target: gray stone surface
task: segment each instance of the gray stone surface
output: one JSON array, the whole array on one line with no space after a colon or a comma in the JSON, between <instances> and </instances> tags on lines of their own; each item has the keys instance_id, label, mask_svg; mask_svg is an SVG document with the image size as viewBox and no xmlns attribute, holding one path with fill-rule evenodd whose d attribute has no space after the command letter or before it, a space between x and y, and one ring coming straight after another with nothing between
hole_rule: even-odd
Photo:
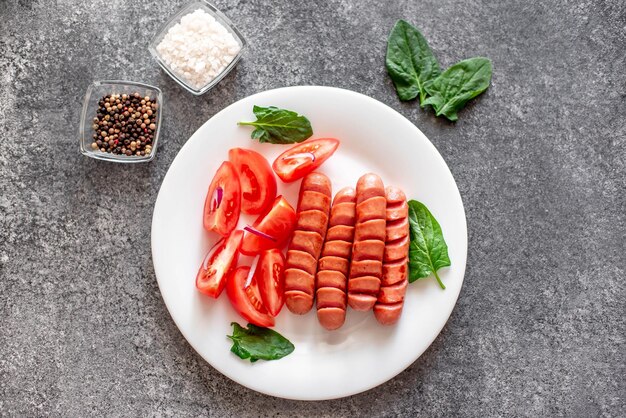
<instances>
[{"instance_id":1,"label":"gray stone surface","mask_svg":"<svg viewBox=\"0 0 626 418\"><path fill-rule=\"evenodd\" d=\"M315 1L219 0L215 3L242 29L252 45L247 56L215 90L201 98L188 95L158 69L145 47L159 24L183 2L58 0L54 2L2 0L0 4L0 415L227 416L616 416L626 416L625 352L626 122L626 3L621 0L532 1L438 0L385 2L346 0ZM384 385L348 399L310 403L281 400L255 393L225 378L201 359L186 343L169 316L158 291L150 254L150 221L158 187L181 145L205 120L230 103L262 90L297 84L334 85L367 94L399 110L424 131L449 163L465 202L469 229L469 255L465 286L448 324L427 352L408 369ZM167 99L162 146L155 161L146 165L124 166L90 160L77 153L77 121L82 96L92 79L131 79L160 85ZM477 54L493 59L493 84L486 94L471 103L455 125L398 100L383 65L386 35L398 17L420 26L443 65Z\"/></svg>"}]
</instances>

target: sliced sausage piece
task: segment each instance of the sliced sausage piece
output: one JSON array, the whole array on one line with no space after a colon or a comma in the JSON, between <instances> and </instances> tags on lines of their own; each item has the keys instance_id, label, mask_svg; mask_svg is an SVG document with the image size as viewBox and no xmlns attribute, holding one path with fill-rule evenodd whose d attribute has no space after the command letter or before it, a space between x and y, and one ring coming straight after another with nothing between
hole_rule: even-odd
<instances>
[{"instance_id":1,"label":"sliced sausage piece","mask_svg":"<svg viewBox=\"0 0 626 418\"><path fill-rule=\"evenodd\" d=\"M354 242L354 252L353 261L366 260L373 260L380 256L380 254L384 252L385 245L383 241L377 240L362 240L364 241Z\"/></svg>"},{"instance_id":2,"label":"sliced sausage piece","mask_svg":"<svg viewBox=\"0 0 626 418\"><path fill-rule=\"evenodd\" d=\"M307 293L297 290L289 290L285 292L285 303L290 311L296 314L304 314L308 312L312 308L313 304L313 296Z\"/></svg>"},{"instance_id":3,"label":"sliced sausage piece","mask_svg":"<svg viewBox=\"0 0 626 418\"><path fill-rule=\"evenodd\" d=\"M324 249L324 254L328 256L332 256L341 257L346 259L350 257L352 244L351 242L340 240L331 241L327 242L327 244Z\"/></svg>"},{"instance_id":4,"label":"sliced sausage piece","mask_svg":"<svg viewBox=\"0 0 626 418\"><path fill-rule=\"evenodd\" d=\"M392 304L381 304L377 303L374 307L374 314L379 323L383 325L392 325L396 323L400 317L402 312L403 306L403 302Z\"/></svg>"},{"instance_id":5,"label":"sliced sausage piece","mask_svg":"<svg viewBox=\"0 0 626 418\"><path fill-rule=\"evenodd\" d=\"M292 290L296 290L304 292L308 294L312 294L314 290L314 277L309 273L297 268L290 268L285 271L285 288L288 288Z\"/></svg>"},{"instance_id":6,"label":"sliced sausage piece","mask_svg":"<svg viewBox=\"0 0 626 418\"><path fill-rule=\"evenodd\" d=\"M332 191L330 181L327 176L321 173L314 172L309 174L302 180L297 208L297 220L293 237L288 249L285 267L285 303L290 311L297 314L304 314L312 308L315 294L315 278L318 262L322 248L323 240L326 235L330 211Z\"/></svg>"},{"instance_id":7,"label":"sliced sausage piece","mask_svg":"<svg viewBox=\"0 0 626 418\"><path fill-rule=\"evenodd\" d=\"M385 191L387 203L386 218L386 243L384 252L383 273L381 285L377 301L374 307L374 314L379 323L386 325L394 325L400 317L408 284L407 278L408 272L408 255L410 244L408 213L408 208L405 195L401 189L394 187L387 187Z\"/></svg>"},{"instance_id":8,"label":"sliced sausage piece","mask_svg":"<svg viewBox=\"0 0 626 418\"><path fill-rule=\"evenodd\" d=\"M382 219L375 219L363 222L358 224L359 228L355 227L354 238L354 242L357 242L369 239L379 240L384 242L386 237L386 222L384 218Z\"/></svg>"},{"instance_id":9,"label":"sliced sausage piece","mask_svg":"<svg viewBox=\"0 0 626 418\"><path fill-rule=\"evenodd\" d=\"M318 232L308 231L302 231L298 230L293 233L290 249L308 252L313 250L318 247L321 248L323 243L323 238Z\"/></svg>"},{"instance_id":10,"label":"sliced sausage piece","mask_svg":"<svg viewBox=\"0 0 626 418\"><path fill-rule=\"evenodd\" d=\"M354 188L344 188L337 193L333 201L330 213L329 226L318 267L316 284L317 310L318 319L321 325L328 330L334 330L340 328L345 321L347 301L346 294L347 282L354 231L354 224L356 216L356 192Z\"/></svg>"},{"instance_id":11,"label":"sliced sausage piece","mask_svg":"<svg viewBox=\"0 0 626 418\"><path fill-rule=\"evenodd\" d=\"M336 225L337 226L332 226L328 229L326 237L326 242L337 240L341 240L352 243L354 235L354 226ZM332 214L331 217L332 220Z\"/></svg>"},{"instance_id":12,"label":"sliced sausage piece","mask_svg":"<svg viewBox=\"0 0 626 418\"><path fill-rule=\"evenodd\" d=\"M358 179L356 190L356 220L352 259L350 269L348 287L348 303L353 309L362 311L371 309L376 302L382 277L382 263L384 255L386 231L386 209L387 201L383 183L379 176L369 172Z\"/></svg>"},{"instance_id":13,"label":"sliced sausage piece","mask_svg":"<svg viewBox=\"0 0 626 418\"><path fill-rule=\"evenodd\" d=\"M337 307L341 308L345 310L346 306L346 299L345 292L337 288L329 287L325 287L317 290L317 309L328 307Z\"/></svg>"},{"instance_id":14,"label":"sliced sausage piece","mask_svg":"<svg viewBox=\"0 0 626 418\"><path fill-rule=\"evenodd\" d=\"M289 250L287 253L286 265L289 267L286 270L298 269L309 274L310 275L314 275L316 271L316 266L315 259L309 252L294 250ZM289 290L288 288L285 289Z\"/></svg>"},{"instance_id":15,"label":"sliced sausage piece","mask_svg":"<svg viewBox=\"0 0 626 418\"><path fill-rule=\"evenodd\" d=\"M374 306L377 300L377 296L363 294L359 293L348 293L348 303L351 308L358 311L366 311L372 309L372 306Z\"/></svg>"},{"instance_id":16,"label":"sliced sausage piece","mask_svg":"<svg viewBox=\"0 0 626 418\"><path fill-rule=\"evenodd\" d=\"M343 202L333 205L331 212L331 217L335 218L336 225L353 226L355 221L355 206L356 206L354 202Z\"/></svg>"},{"instance_id":17,"label":"sliced sausage piece","mask_svg":"<svg viewBox=\"0 0 626 418\"><path fill-rule=\"evenodd\" d=\"M400 188L394 187L388 187L385 191L385 196L387 201L388 207L393 207L399 204L403 204L408 207L405 194Z\"/></svg>"},{"instance_id":18,"label":"sliced sausage piece","mask_svg":"<svg viewBox=\"0 0 626 418\"><path fill-rule=\"evenodd\" d=\"M347 279L345 275L341 272L332 270L318 270L317 275L317 288L330 287L339 289L345 292L347 284Z\"/></svg>"},{"instance_id":19,"label":"sliced sausage piece","mask_svg":"<svg viewBox=\"0 0 626 418\"><path fill-rule=\"evenodd\" d=\"M392 221L400 219L408 218L408 203L405 201L395 203L391 203L387 200L386 219Z\"/></svg>"},{"instance_id":20,"label":"sliced sausage piece","mask_svg":"<svg viewBox=\"0 0 626 418\"><path fill-rule=\"evenodd\" d=\"M319 261L319 270L332 270L337 271L343 273L347 276L349 268L349 260L341 257L331 256L322 256Z\"/></svg>"},{"instance_id":21,"label":"sliced sausage piece","mask_svg":"<svg viewBox=\"0 0 626 418\"><path fill-rule=\"evenodd\" d=\"M380 279L374 276L362 276L355 278L351 279L348 283L348 291L354 293L360 293L371 294L378 293L380 289Z\"/></svg>"},{"instance_id":22,"label":"sliced sausage piece","mask_svg":"<svg viewBox=\"0 0 626 418\"><path fill-rule=\"evenodd\" d=\"M326 227L328 223L328 215L316 209L299 212L297 216L296 230L305 231L318 232L323 231L325 236L326 231Z\"/></svg>"},{"instance_id":23,"label":"sliced sausage piece","mask_svg":"<svg viewBox=\"0 0 626 418\"><path fill-rule=\"evenodd\" d=\"M408 219L408 211L404 218L396 220L391 220L387 222L386 229L386 241L393 241L404 237L409 226Z\"/></svg>"},{"instance_id":24,"label":"sliced sausage piece","mask_svg":"<svg viewBox=\"0 0 626 418\"><path fill-rule=\"evenodd\" d=\"M319 322L328 330L335 330L339 328L344 324L346 315L346 310L341 308L333 307L326 308L318 308L317 313Z\"/></svg>"},{"instance_id":25,"label":"sliced sausage piece","mask_svg":"<svg viewBox=\"0 0 626 418\"><path fill-rule=\"evenodd\" d=\"M299 200L300 204L297 209L299 211L305 211L314 209L318 210L322 210L326 207L330 207L330 197L320 192L309 190L303 192Z\"/></svg>"},{"instance_id":26,"label":"sliced sausage piece","mask_svg":"<svg viewBox=\"0 0 626 418\"><path fill-rule=\"evenodd\" d=\"M377 278L381 281L382 273L382 261L370 259L368 260L360 260L358 261L353 259L350 266L350 278L356 278L360 276L372 276Z\"/></svg>"},{"instance_id":27,"label":"sliced sausage piece","mask_svg":"<svg viewBox=\"0 0 626 418\"><path fill-rule=\"evenodd\" d=\"M356 203L359 204L368 199L381 196L386 197L384 186L382 179L377 175L373 173L369 173L360 177L357 183L357 198Z\"/></svg>"},{"instance_id":28,"label":"sliced sausage piece","mask_svg":"<svg viewBox=\"0 0 626 418\"><path fill-rule=\"evenodd\" d=\"M394 241L388 242L385 247L384 254L384 262L390 262L400 260L407 257L409 249L410 243L409 235L405 235L404 237Z\"/></svg>"},{"instance_id":29,"label":"sliced sausage piece","mask_svg":"<svg viewBox=\"0 0 626 418\"><path fill-rule=\"evenodd\" d=\"M329 197L328 203L330 206L330 198L332 195L332 189L330 181L326 175L322 173L317 172L313 172L304 177L301 184L300 192L300 196L299 201L302 200L302 196L305 191L314 191L325 195Z\"/></svg>"},{"instance_id":30,"label":"sliced sausage piece","mask_svg":"<svg viewBox=\"0 0 626 418\"><path fill-rule=\"evenodd\" d=\"M360 222L364 222L373 219L380 219L379 217L382 212L384 219L386 211L386 199L382 196L376 196L362 202L356 206L356 216Z\"/></svg>"},{"instance_id":31,"label":"sliced sausage piece","mask_svg":"<svg viewBox=\"0 0 626 418\"><path fill-rule=\"evenodd\" d=\"M382 281L381 286L387 286L392 285L406 279L408 271L408 260L404 259L398 261L389 263L385 262L383 265L383 277Z\"/></svg>"},{"instance_id":32,"label":"sliced sausage piece","mask_svg":"<svg viewBox=\"0 0 626 418\"><path fill-rule=\"evenodd\" d=\"M378 298L378 302L384 304L390 304L402 302L404 299L408 284L408 280L404 280L389 286L381 286Z\"/></svg>"}]
</instances>

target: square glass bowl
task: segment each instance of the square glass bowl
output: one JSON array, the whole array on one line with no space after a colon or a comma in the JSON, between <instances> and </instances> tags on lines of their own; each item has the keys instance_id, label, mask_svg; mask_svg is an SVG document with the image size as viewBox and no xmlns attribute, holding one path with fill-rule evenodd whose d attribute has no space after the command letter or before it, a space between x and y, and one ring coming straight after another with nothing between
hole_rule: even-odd
<instances>
[{"instance_id":1,"label":"square glass bowl","mask_svg":"<svg viewBox=\"0 0 626 418\"><path fill-rule=\"evenodd\" d=\"M202 95L212 88L232 70L238 62L244 53L247 47L247 42L241 33L228 18L213 5L205 1L193 1L185 6L165 22L150 42L149 46L149 50L151 54L166 73L181 86L190 92L195 95ZM201 9L212 16L231 33L241 48L238 53L226 68L225 68L212 80L207 84L199 88L192 85L174 71L161 57L156 49L170 29L172 27L180 22L182 17L199 9Z\"/></svg>"},{"instance_id":2,"label":"square glass bowl","mask_svg":"<svg viewBox=\"0 0 626 418\"><path fill-rule=\"evenodd\" d=\"M80 122L79 133L80 149L81 153L89 157L101 160L125 163L135 163L151 161L156 155L161 127L163 107L163 96L161 90L157 87L137 82L127 81L112 80L110 81L95 81L88 88L84 100ZM152 148L151 153L144 156L131 155L131 156L115 154L92 149L91 145L94 141L93 134L96 133L92 126L94 118L99 107L98 103L102 97L111 94L133 94L138 93L143 97L148 96L151 98L156 98L156 129L152 143Z\"/></svg>"}]
</instances>

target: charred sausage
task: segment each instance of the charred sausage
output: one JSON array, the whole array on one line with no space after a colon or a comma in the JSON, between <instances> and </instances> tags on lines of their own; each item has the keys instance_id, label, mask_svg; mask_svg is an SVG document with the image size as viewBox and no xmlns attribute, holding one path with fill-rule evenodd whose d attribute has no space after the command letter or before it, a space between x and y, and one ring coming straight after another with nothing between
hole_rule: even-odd
<instances>
[{"instance_id":1,"label":"charred sausage","mask_svg":"<svg viewBox=\"0 0 626 418\"><path fill-rule=\"evenodd\" d=\"M324 239L327 230L332 192L330 180L324 174L313 172L304 178L301 185L297 210L297 220L295 230L287 252L285 275L285 303L290 311L297 314L305 314L312 308L315 289L315 277Z\"/></svg>"},{"instance_id":2,"label":"charred sausage","mask_svg":"<svg viewBox=\"0 0 626 418\"><path fill-rule=\"evenodd\" d=\"M364 175L358 180L356 190L356 216L355 231L348 285L348 303L354 310L363 311L371 309L377 301L383 270L383 261L385 252L386 220L386 208L387 202L383 183L378 175L370 173Z\"/></svg>"},{"instance_id":3,"label":"charred sausage","mask_svg":"<svg viewBox=\"0 0 626 418\"><path fill-rule=\"evenodd\" d=\"M377 301L374 307L374 314L379 323L386 325L391 325L396 323L401 315L406 291L408 284L407 278L408 266L408 254L410 241L409 237L408 206L405 195L400 189L393 187L386 187L386 240L385 244L382 282Z\"/></svg>"},{"instance_id":4,"label":"charred sausage","mask_svg":"<svg viewBox=\"0 0 626 418\"><path fill-rule=\"evenodd\" d=\"M329 330L335 330L342 326L345 321L346 311L346 292L348 271L354 233L356 194L355 188L344 188L338 192L334 198L330 215L329 225L318 268L316 286L316 301L318 320L323 327Z\"/></svg>"}]
</instances>

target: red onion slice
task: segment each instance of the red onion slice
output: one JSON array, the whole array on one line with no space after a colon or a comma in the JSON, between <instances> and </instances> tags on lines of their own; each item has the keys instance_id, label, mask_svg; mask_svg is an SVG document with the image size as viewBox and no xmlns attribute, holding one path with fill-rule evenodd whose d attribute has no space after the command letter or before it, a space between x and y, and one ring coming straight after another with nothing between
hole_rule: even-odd
<instances>
[{"instance_id":1,"label":"red onion slice","mask_svg":"<svg viewBox=\"0 0 626 418\"><path fill-rule=\"evenodd\" d=\"M251 266L245 283L244 288L246 288L249 286L256 271L260 257L260 256L257 255L254 259L254 260Z\"/></svg>"},{"instance_id":2,"label":"red onion slice","mask_svg":"<svg viewBox=\"0 0 626 418\"><path fill-rule=\"evenodd\" d=\"M208 269L208 265L209 263L212 259L215 253L219 248L224 241L225 239L222 237L214 244L208 252L203 261L203 267L204 269Z\"/></svg>"},{"instance_id":3,"label":"red onion slice","mask_svg":"<svg viewBox=\"0 0 626 418\"><path fill-rule=\"evenodd\" d=\"M212 210L214 210L218 209L221 204L223 196L223 188L220 186L218 186L215 191L212 203Z\"/></svg>"},{"instance_id":4,"label":"red onion slice","mask_svg":"<svg viewBox=\"0 0 626 418\"><path fill-rule=\"evenodd\" d=\"M276 243L277 239L276 237L275 237L258 230L257 229L249 225L242 228L246 231L254 234L263 238L268 239Z\"/></svg>"},{"instance_id":5,"label":"red onion slice","mask_svg":"<svg viewBox=\"0 0 626 418\"><path fill-rule=\"evenodd\" d=\"M311 159L311 162L314 162L316 158L314 154L310 152L302 152L304 153L299 153L284 157L283 156L283 160L287 160L303 158L307 158Z\"/></svg>"}]
</instances>

